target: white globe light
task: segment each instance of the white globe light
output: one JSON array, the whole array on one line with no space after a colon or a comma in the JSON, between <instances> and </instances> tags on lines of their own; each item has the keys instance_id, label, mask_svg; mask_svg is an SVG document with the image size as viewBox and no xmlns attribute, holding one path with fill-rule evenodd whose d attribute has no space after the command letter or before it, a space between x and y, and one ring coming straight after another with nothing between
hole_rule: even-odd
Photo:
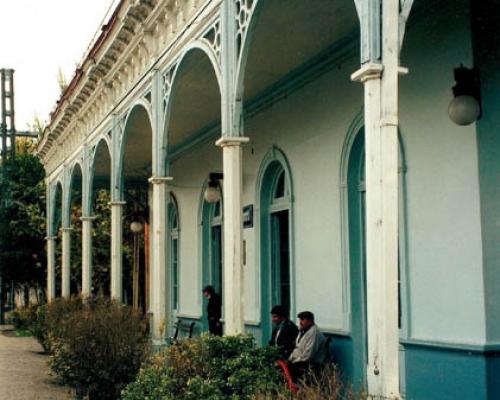
<instances>
[{"instance_id":1,"label":"white globe light","mask_svg":"<svg viewBox=\"0 0 500 400\"><path fill-rule=\"evenodd\" d=\"M211 203L217 203L220 199L220 192L218 188L218 187L211 186L207 186L204 193L204 198L206 202Z\"/></svg>"},{"instance_id":2,"label":"white globe light","mask_svg":"<svg viewBox=\"0 0 500 400\"><path fill-rule=\"evenodd\" d=\"M134 221L130 224L130 228L133 233L140 233L143 229L143 225L141 222L137 221Z\"/></svg>"},{"instance_id":3,"label":"white globe light","mask_svg":"<svg viewBox=\"0 0 500 400\"><path fill-rule=\"evenodd\" d=\"M480 114L480 106L478 102L474 97L466 95L462 95L454 98L450 103L448 111L450 119L456 124L462 126L469 125L477 120Z\"/></svg>"}]
</instances>

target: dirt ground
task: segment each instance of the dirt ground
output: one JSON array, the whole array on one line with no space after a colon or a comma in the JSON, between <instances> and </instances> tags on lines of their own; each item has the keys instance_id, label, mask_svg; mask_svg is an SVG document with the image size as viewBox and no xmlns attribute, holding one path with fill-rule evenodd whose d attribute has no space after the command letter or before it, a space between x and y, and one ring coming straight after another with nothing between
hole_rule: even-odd
<instances>
[{"instance_id":1,"label":"dirt ground","mask_svg":"<svg viewBox=\"0 0 500 400\"><path fill-rule=\"evenodd\" d=\"M11 326L0 326L0 400L64 400L73 399L74 397L69 389L58 385L50 374L47 364L47 356L42 353L42 348L34 338L28 337L14 337Z\"/></svg>"}]
</instances>

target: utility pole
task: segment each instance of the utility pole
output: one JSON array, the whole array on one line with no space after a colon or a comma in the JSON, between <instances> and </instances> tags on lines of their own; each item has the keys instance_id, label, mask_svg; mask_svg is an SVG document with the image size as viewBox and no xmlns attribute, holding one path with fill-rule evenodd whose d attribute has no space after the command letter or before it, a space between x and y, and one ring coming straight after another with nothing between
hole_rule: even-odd
<instances>
[{"instance_id":1,"label":"utility pole","mask_svg":"<svg viewBox=\"0 0 500 400\"><path fill-rule=\"evenodd\" d=\"M9 174L15 167L15 154L16 150L15 141L16 137L28 137L37 138L38 134L34 132L16 132L15 125L14 86L14 69L0 69L0 93L1 117L0 130L1 138L0 143L1 145L0 158L3 182L9 178ZM3 260L0 254L0 324L5 324L4 311L4 297ZM6 207L10 199L10 195L3 184L0 188L0 208Z\"/></svg>"},{"instance_id":2,"label":"utility pole","mask_svg":"<svg viewBox=\"0 0 500 400\"><path fill-rule=\"evenodd\" d=\"M0 69L0 76L1 102L1 123L0 127L1 133L1 153L2 173L3 183L8 177L8 170L13 162L15 155L15 144L14 103L14 80L13 82L14 73L14 69ZM0 324L5 324L4 309L4 282L3 275L4 265L4 260L0 258ZM1 189L1 198L0 207L6 207L9 195L4 185ZM10 139L10 155L8 149L8 139ZM8 158L10 158L11 163L8 162Z\"/></svg>"},{"instance_id":3,"label":"utility pole","mask_svg":"<svg viewBox=\"0 0 500 400\"><path fill-rule=\"evenodd\" d=\"M15 154L15 125L14 96L14 69L1 69L0 72L1 97L2 115L1 119L2 135L2 162L5 166L8 159L14 160ZM9 144L10 146L10 155L9 152Z\"/></svg>"}]
</instances>

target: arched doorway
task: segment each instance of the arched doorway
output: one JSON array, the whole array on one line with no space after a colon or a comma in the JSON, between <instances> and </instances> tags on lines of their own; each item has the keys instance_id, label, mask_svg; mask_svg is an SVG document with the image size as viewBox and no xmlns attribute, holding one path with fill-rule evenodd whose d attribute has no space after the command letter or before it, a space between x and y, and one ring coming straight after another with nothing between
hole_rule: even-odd
<instances>
[{"instance_id":1,"label":"arched doorway","mask_svg":"<svg viewBox=\"0 0 500 400\"><path fill-rule=\"evenodd\" d=\"M290 174L285 162L277 158L264 165L264 171L260 183L260 235L261 257L261 321L263 344L268 341L271 330L270 310L275 305L283 305L288 311L293 311L292 268L291 245L292 241L291 206L292 192Z\"/></svg>"}]
</instances>

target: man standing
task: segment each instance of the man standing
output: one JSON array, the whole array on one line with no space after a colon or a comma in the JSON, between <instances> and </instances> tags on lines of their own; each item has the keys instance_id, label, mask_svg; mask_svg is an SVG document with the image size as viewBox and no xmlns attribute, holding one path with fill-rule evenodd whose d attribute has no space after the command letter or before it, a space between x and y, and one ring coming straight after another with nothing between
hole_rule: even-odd
<instances>
[{"instance_id":1,"label":"man standing","mask_svg":"<svg viewBox=\"0 0 500 400\"><path fill-rule=\"evenodd\" d=\"M207 315L209 327L209 333L218 336L222 336L222 325L220 320L221 318L221 310L222 304L220 295L216 293L214 289L211 285L208 285L203 288L203 295L208 299L207 308Z\"/></svg>"},{"instance_id":2,"label":"man standing","mask_svg":"<svg viewBox=\"0 0 500 400\"><path fill-rule=\"evenodd\" d=\"M272 336L269 345L278 347L280 358L286 360L295 348L295 343L298 332L298 328L289 318L289 313L287 309L281 305L277 305L272 308L271 312L273 327Z\"/></svg>"},{"instance_id":3,"label":"man standing","mask_svg":"<svg viewBox=\"0 0 500 400\"><path fill-rule=\"evenodd\" d=\"M307 311L303 311L298 314L300 328L296 341L295 347L288 360L291 372L295 382L300 379L307 370L316 364L320 364L322 355L321 352L325 339L314 321L314 313Z\"/></svg>"}]
</instances>

